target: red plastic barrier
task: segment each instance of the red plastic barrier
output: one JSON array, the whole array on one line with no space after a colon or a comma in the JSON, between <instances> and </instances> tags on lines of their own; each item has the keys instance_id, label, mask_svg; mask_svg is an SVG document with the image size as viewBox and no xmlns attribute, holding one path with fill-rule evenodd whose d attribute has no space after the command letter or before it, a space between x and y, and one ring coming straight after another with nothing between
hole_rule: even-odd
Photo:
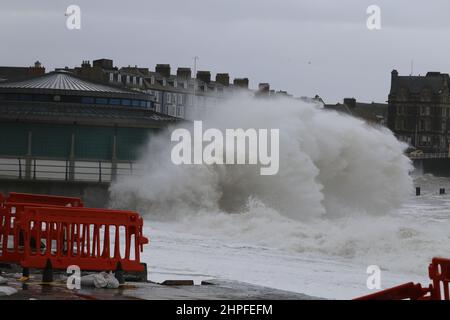
<instances>
[{"instance_id":1,"label":"red plastic barrier","mask_svg":"<svg viewBox=\"0 0 450 320\"><path fill-rule=\"evenodd\" d=\"M42 207L42 204L38 203L27 203L5 202L1 208L0 206L0 262L3 262L20 264L23 254L23 231L22 234L17 226L17 222L24 214L25 207ZM60 207L55 205L54 207Z\"/></svg>"},{"instance_id":2,"label":"red plastic barrier","mask_svg":"<svg viewBox=\"0 0 450 320\"><path fill-rule=\"evenodd\" d=\"M401 300L405 299L418 300L450 300L450 259L440 258L433 258L432 262L429 266L429 276L432 281L428 288L422 288L421 284L408 283L395 287L372 294L354 299L357 300Z\"/></svg>"},{"instance_id":3,"label":"red plastic barrier","mask_svg":"<svg viewBox=\"0 0 450 320\"><path fill-rule=\"evenodd\" d=\"M16 229L15 218L9 209L5 207L0 207L0 262L15 263L19 264L23 253L23 248L19 248L19 234Z\"/></svg>"},{"instance_id":4,"label":"red plastic barrier","mask_svg":"<svg viewBox=\"0 0 450 320\"><path fill-rule=\"evenodd\" d=\"M450 300L449 290L450 276L450 259L438 258L433 258L432 262L429 266L429 276L433 283L433 287L432 298L435 300Z\"/></svg>"},{"instance_id":5,"label":"red plastic barrier","mask_svg":"<svg viewBox=\"0 0 450 320\"><path fill-rule=\"evenodd\" d=\"M8 196L4 201L8 203L30 203L39 204L47 206L49 205L53 206L76 207L84 207L82 200L80 198L72 197L68 197L48 195L41 195L21 193L15 193L13 192L8 194Z\"/></svg>"},{"instance_id":6,"label":"red plastic barrier","mask_svg":"<svg viewBox=\"0 0 450 320\"><path fill-rule=\"evenodd\" d=\"M430 300L430 293L432 289L432 285L428 288L422 288L421 284L415 284L412 282L391 288L372 294L357 298L354 300L403 300L407 299L414 300Z\"/></svg>"},{"instance_id":7,"label":"red plastic barrier","mask_svg":"<svg viewBox=\"0 0 450 320\"><path fill-rule=\"evenodd\" d=\"M140 262L140 253L148 240L142 233L143 221L137 212L83 208L40 207L25 207L24 212L18 223L18 227L24 236L24 250L21 262L23 268L44 268L49 258L54 269L65 269L71 265L78 265L82 270L91 271L114 271L120 262L123 271L135 271L140 272L144 271L144 267ZM124 254L120 253L121 236L125 237ZM32 238L35 244L46 244L32 246ZM120 234L121 228L126 232ZM113 230L113 238L109 233Z\"/></svg>"}]
</instances>

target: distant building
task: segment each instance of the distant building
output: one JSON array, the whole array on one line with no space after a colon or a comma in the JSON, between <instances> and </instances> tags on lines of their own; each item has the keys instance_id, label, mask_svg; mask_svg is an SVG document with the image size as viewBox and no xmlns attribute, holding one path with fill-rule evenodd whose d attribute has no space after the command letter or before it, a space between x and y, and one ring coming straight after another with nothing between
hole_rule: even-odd
<instances>
[{"instance_id":1,"label":"distant building","mask_svg":"<svg viewBox=\"0 0 450 320\"><path fill-rule=\"evenodd\" d=\"M324 104L324 108L330 110L334 110L343 113L349 114L362 119L372 124L386 125L386 122L388 110L388 104L371 102L372 103L367 103L357 102L355 98L344 98L343 103L331 104Z\"/></svg>"},{"instance_id":2,"label":"distant building","mask_svg":"<svg viewBox=\"0 0 450 320\"><path fill-rule=\"evenodd\" d=\"M123 87L153 96L154 105L154 111L169 115L174 117L192 120L208 112L208 107L217 104L226 94L242 90L248 90L248 78L234 79L234 84L230 83L229 73L218 73L214 82L209 71L198 71L194 77L190 68L178 68L176 74L172 74L170 64L157 64L154 71L136 66L131 66L120 68L114 67L112 60L108 59L93 60L92 66L89 61L83 61L81 67L65 70L73 72L77 75L95 81L100 81L110 85Z\"/></svg>"},{"instance_id":3,"label":"distant building","mask_svg":"<svg viewBox=\"0 0 450 320\"><path fill-rule=\"evenodd\" d=\"M36 61L33 67L18 67L4 66L0 66L0 82L2 82L10 80L32 76L42 75L45 74L45 69L39 61Z\"/></svg>"},{"instance_id":4,"label":"distant building","mask_svg":"<svg viewBox=\"0 0 450 320\"><path fill-rule=\"evenodd\" d=\"M398 139L406 142L426 152L447 152L450 141L449 131L450 121L448 121L450 114L450 99L449 90L450 82L449 75L436 72L429 72L424 76L400 76L396 70L393 70L391 74L391 87L389 97L388 122L388 127L394 132Z\"/></svg>"}]
</instances>

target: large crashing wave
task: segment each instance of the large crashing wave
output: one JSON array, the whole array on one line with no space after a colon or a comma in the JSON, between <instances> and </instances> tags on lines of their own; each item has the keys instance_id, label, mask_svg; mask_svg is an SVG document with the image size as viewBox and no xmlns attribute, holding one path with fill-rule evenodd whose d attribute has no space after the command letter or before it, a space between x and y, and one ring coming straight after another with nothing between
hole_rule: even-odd
<instances>
[{"instance_id":1,"label":"large crashing wave","mask_svg":"<svg viewBox=\"0 0 450 320\"><path fill-rule=\"evenodd\" d=\"M203 127L226 129L231 128L280 129L280 163L278 175L270 176L261 176L257 167L252 165L173 165L169 157L173 145L170 141L170 130L151 139L140 162L144 169L141 175L120 180L110 188L114 206L132 207L150 215L176 218L200 212L227 212L238 213L247 212L249 200L256 201L286 217L297 220L308 220L314 218L329 218L358 213L366 213L372 215L384 215L400 205L411 190L412 182L408 173L411 168L409 159L403 155L404 145L396 140L390 131L384 128L370 126L361 120L326 110L319 106L287 98L261 99L245 96L230 98L218 107L213 108L203 120ZM183 128L189 124L180 124Z\"/></svg>"},{"instance_id":2,"label":"large crashing wave","mask_svg":"<svg viewBox=\"0 0 450 320\"><path fill-rule=\"evenodd\" d=\"M358 119L326 110L319 106L288 99L262 100L243 96L232 98L213 110L204 120L204 127L225 128L280 129L280 165L278 175L262 177L257 167L250 165L186 165L176 166L171 163L170 130L150 139L140 162L144 169L139 176L129 177L115 183L110 189L113 206L137 210L149 219L169 221L165 226L177 232L187 232L242 245L254 245L281 249L304 254L349 259L364 266L375 264L383 268L423 275L427 264L433 256L448 255L450 248L450 224L446 220L431 218L429 212L423 212L422 202L413 205L413 214L398 209L406 200L411 206L412 180L409 174L412 167L408 158L403 155L405 145L396 140L392 133L385 128L370 126Z\"/></svg>"}]
</instances>

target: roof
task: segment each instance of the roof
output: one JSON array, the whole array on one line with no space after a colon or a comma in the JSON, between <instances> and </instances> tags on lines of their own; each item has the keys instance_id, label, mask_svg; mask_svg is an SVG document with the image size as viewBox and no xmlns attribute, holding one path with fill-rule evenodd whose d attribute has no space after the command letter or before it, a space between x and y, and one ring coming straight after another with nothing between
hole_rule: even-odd
<instances>
[{"instance_id":1,"label":"roof","mask_svg":"<svg viewBox=\"0 0 450 320\"><path fill-rule=\"evenodd\" d=\"M424 76L398 76L394 78L392 82L391 93L393 93L402 88L406 89L412 93L421 93L425 89L431 90L435 94L439 94L446 84L444 80L449 77L447 74L443 74L431 72Z\"/></svg>"},{"instance_id":2,"label":"roof","mask_svg":"<svg viewBox=\"0 0 450 320\"><path fill-rule=\"evenodd\" d=\"M163 126L171 122L179 121L179 119L155 112L151 110L123 107L99 106L93 106L74 104L67 104L30 102L8 102L10 103L0 104L0 120L15 121L31 121L59 123L71 123L76 122L82 124L99 124L111 126L116 124L131 127L137 126L142 127L158 127Z\"/></svg>"},{"instance_id":3,"label":"roof","mask_svg":"<svg viewBox=\"0 0 450 320\"><path fill-rule=\"evenodd\" d=\"M110 86L89 82L77 77L70 73L65 71L56 71L40 76L21 81L7 82L0 83L0 88L17 89L35 89L54 90L75 91L79 91L101 93L108 93L131 94L134 92Z\"/></svg>"}]
</instances>

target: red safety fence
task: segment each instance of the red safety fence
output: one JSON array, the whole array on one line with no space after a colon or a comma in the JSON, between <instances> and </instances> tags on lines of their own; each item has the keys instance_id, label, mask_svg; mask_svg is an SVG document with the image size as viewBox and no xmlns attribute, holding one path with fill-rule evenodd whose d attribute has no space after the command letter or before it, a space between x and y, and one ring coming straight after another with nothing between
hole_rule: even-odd
<instances>
[{"instance_id":1,"label":"red safety fence","mask_svg":"<svg viewBox=\"0 0 450 320\"><path fill-rule=\"evenodd\" d=\"M432 282L428 288L423 288L421 284L407 283L402 285L377 292L372 294L357 298L354 300L403 300L407 299L412 300L450 300L449 288L450 278L450 259L438 258L433 258L432 262L429 266L429 276Z\"/></svg>"},{"instance_id":2,"label":"red safety fence","mask_svg":"<svg viewBox=\"0 0 450 320\"><path fill-rule=\"evenodd\" d=\"M412 282L405 284L388 289L372 294L357 298L354 300L403 300L407 299L414 300L425 300L430 299L429 295L431 288L422 288L421 284L415 284Z\"/></svg>"},{"instance_id":3,"label":"red safety fence","mask_svg":"<svg viewBox=\"0 0 450 320\"><path fill-rule=\"evenodd\" d=\"M46 206L51 205L69 207L83 207L83 203L80 198L48 195L41 195L21 193L12 193L14 192L8 194L8 197L4 199L5 202L12 203L29 203L45 205Z\"/></svg>"},{"instance_id":4,"label":"red safety fence","mask_svg":"<svg viewBox=\"0 0 450 320\"><path fill-rule=\"evenodd\" d=\"M0 262L4 262L20 264L23 253L23 232L21 232L17 226L17 223L23 215L26 207L42 207L42 203L24 203L10 202L6 201L0 207ZM59 207L61 206L54 205L50 207Z\"/></svg>"},{"instance_id":5,"label":"red safety fence","mask_svg":"<svg viewBox=\"0 0 450 320\"><path fill-rule=\"evenodd\" d=\"M149 242L143 235L143 220L137 212L100 209L84 208L80 198L14 193L10 193L7 198L0 194L0 262L20 264L24 268L44 268L49 260L53 269L65 269L71 265L77 265L84 271L113 271L119 266L124 271L144 272L145 266L140 263L140 254L143 250L143 245Z\"/></svg>"},{"instance_id":6,"label":"red safety fence","mask_svg":"<svg viewBox=\"0 0 450 320\"><path fill-rule=\"evenodd\" d=\"M450 300L449 292L450 274L450 259L440 258L433 258L432 262L429 266L429 276L433 283L433 287L432 298L435 300Z\"/></svg>"},{"instance_id":7,"label":"red safety fence","mask_svg":"<svg viewBox=\"0 0 450 320\"><path fill-rule=\"evenodd\" d=\"M143 220L136 212L85 208L25 207L25 211L18 223L18 228L24 235L24 250L21 262L23 268L44 268L49 258L54 269L65 269L71 265L78 265L82 270L91 271L114 271L120 262L123 271L132 271L143 272L145 267L140 263L140 253L148 240L142 235Z\"/></svg>"}]
</instances>

